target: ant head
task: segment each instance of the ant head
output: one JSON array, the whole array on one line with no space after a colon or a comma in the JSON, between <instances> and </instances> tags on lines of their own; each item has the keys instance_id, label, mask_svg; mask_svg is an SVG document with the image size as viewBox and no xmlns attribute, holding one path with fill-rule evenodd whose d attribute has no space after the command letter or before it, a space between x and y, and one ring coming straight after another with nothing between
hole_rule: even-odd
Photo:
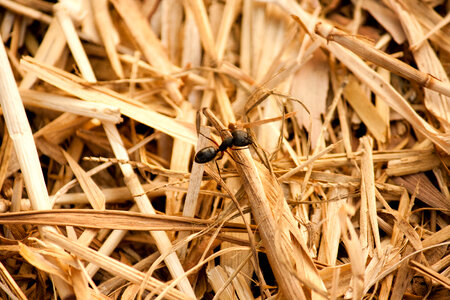
<instances>
[{"instance_id":1,"label":"ant head","mask_svg":"<svg viewBox=\"0 0 450 300\"><path fill-rule=\"evenodd\" d=\"M237 129L237 126L233 123L229 123L228 127L230 131L233 131Z\"/></svg>"}]
</instances>

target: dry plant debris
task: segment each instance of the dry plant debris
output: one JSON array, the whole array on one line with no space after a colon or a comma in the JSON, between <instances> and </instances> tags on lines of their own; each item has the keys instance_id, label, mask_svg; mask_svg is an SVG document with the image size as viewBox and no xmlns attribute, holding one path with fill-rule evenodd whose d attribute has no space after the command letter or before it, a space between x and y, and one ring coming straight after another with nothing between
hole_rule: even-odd
<instances>
[{"instance_id":1,"label":"dry plant debris","mask_svg":"<svg viewBox=\"0 0 450 300\"><path fill-rule=\"evenodd\" d=\"M0 299L122 299L406 299L450 299L450 195L449 191L450 139L450 2L413 0L295 1L209 0L63 0L55 2L37 0L0 0L0 95L2 118L0 164ZM253 143L248 146L239 138L235 130L245 130ZM193 156L203 149L207 164L194 163Z\"/></svg>"}]
</instances>

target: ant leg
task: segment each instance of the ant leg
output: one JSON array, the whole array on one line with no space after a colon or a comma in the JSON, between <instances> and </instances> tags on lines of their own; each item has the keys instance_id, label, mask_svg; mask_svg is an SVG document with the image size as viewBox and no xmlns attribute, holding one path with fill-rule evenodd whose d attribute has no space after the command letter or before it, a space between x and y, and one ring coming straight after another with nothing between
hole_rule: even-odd
<instances>
[{"instance_id":1,"label":"ant leg","mask_svg":"<svg viewBox=\"0 0 450 300\"><path fill-rule=\"evenodd\" d=\"M220 132L221 135L223 131L229 131L229 129L221 129ZM229 124L229 126L230 126L230 125Z\"/></svg>"},{"instance_id":2,"label":"ant leg","mask_svg":"<svg viewBox=\"0 0 450 300\"><path fill-rule=\"evenodd\" d=\"M223 138L224 134L222 133L225 132L231 133L231 131L235 128L234 124L231 123L228 125L229 127L228 129L221 129L220 132L221 137ZM233 129L231 128L230 127L233 127Z\"/></svg>"},{"instance_id":3,"label":"ant leg","mask_svg":"<svg viewBox=\"0 0 450 300\"><path fill-rule=\"evenodd\" d=\"M215 164L218 171L218 172L219 177L223 178L221 176L220 169L218 165L217 160L215 160Z\"/></svg>"},{"instance_id":4,"label":"ant leg","mask_svg":"<svg viewBox=\"0 0 450 300\"><path fill-rule=\"evenodd\" d=\"M239 162L235 159L234 158L228 150L226 150L224 151L228 153L227 154L231 157L234 162L238 164L243 166L248 167L248 166L240 162ZM244 147L246 148L241 148L244 149L248 149L248 147Z\"/></svg>"},{"instance_id":5,"label":"ant leg","mask_svg":"<svg viewBox=\"0 0 450 300\"><path fill-rule=\"evenodd\" d=\"M219 167L217 162L217 158L215 161L214 159L215 163L218 173L218 175L222 182L224 182L224 180L221 176L220 168ZM218 190L221 190L222 187L219 181L218 183L218 187L217 185Z\"/></svg>"},{"instance_id":6,"label":"ant leg","mask_svg":"<svg viewBox=\"0 0 450 300\"><path fill-rule=\"evenodd\" d=\"M199 132L199 135L201 135L205 138L209 140L214 143L218 148L219 146L219 144L215 141L209 137L205 136L203 133Z\"/></svg>"}]
</instances>

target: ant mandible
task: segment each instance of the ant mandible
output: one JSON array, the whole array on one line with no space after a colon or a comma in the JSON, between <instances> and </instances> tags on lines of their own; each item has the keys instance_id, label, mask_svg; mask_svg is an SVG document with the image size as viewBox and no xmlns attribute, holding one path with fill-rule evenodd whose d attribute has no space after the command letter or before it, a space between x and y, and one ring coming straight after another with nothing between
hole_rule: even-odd
<instances>
[{"instance_id":1,"label":"ant mandible","mask_svg":"<svg viewBox=\"0 0 450 300\"><path fill-rule=\"evenodd\" d=\"M231 133L232 137L226 137L222 142L217 148L213 146L209 146L202 149L197 152L194 159L196 163L202 164L206 163L215 159L220 152L222 157L224 151L234 146L237 147L244 147L249 145L253 143L253 142L247 131L237 129L233 126L234 127L229 127L232 129Z\"/></svg>"}]
</instances>

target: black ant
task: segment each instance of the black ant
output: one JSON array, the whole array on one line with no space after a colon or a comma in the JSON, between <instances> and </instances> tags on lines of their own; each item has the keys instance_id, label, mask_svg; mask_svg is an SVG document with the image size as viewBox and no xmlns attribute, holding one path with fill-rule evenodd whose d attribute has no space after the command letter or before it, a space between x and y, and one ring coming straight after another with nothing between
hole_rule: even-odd
<instances>
[{"instance_id":1,"label":"black ant","mask_svg":"<svg viewBox=\"0 0 450 300\"><path fill-rule=\"evenodd\" d=\"M220 145L219 145L213 140L205 136L205 137L213 142L217 146L209 146L201 149L195 154L194 161L199 164L203 164L211 161L215 159L220 152L221 156L217 159L219 159L223 156L223 152L227 151L228 148L234 147L244 147L250 145L254 143L251 137L247 131L238 129L235 124L229 124L229 129L232 135L225 137ZM282 116L264 120L257 121L252 123L253 125L262 124L286 118L294 115L299 111L295 111ZM247 127L250 123L245 124L241 124L240 126ZM216 161L216 165L218 169L218 167Z\"/></svg>"},{"instance_id":2,"label":"black ant","mask_svg":"<svg viewBox=\"0 0 450 300\"><path fill-rule=\"evenodd\" d=\"M224 151L234 146L237 147L244 147L249 145L253 143L253 142L247 131L235 129L231 131L231 137L226 137L222 142L217 148L213 146L209 146L202 149L197 152L194 159L196 163L202 164L211 161L216 158L216 157L220 152L222 157Z\"/></svg>"}]
</instances>

